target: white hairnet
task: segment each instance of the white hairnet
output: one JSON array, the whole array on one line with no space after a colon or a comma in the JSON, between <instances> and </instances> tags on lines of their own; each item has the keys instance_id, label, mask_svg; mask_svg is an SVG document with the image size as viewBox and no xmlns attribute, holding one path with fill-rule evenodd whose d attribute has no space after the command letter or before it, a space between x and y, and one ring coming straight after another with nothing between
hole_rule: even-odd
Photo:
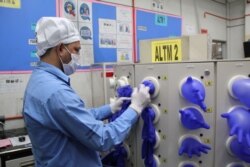
<instances>
[{"instance_id":1,"label":"white hairnet","mask_svg":"<svg viewBox=\"0 0 250 167\"><path fill-rule=\"evenodd\" d=\"M41 56L45 53L47 49L54 47L61 43L68 44L73 42L80 41L80 38L79 33L73 22L65 18L53 17L42 17L37 23L36 27L37 43L37 56Z\"/></svg>"}]
</instances>

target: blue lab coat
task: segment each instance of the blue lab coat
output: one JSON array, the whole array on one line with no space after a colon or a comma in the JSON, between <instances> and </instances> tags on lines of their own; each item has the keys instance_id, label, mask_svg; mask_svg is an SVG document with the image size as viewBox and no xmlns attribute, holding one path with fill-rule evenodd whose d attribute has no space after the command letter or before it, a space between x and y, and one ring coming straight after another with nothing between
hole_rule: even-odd
<instances>
[{"instance_id":1,"label":"blue lab coat","mask_svg":"<svg viewBox=\"0 0 250 167\"><path fill-rule=\"evenodd\" d=\"M106 124L101 120L111 115L111 110L109 105L107 105L93 109L86 109L84 103L76 93L70 86L70 78L59 69L52 65L43 62L39 62L37 67L33 72L28 83L25 93L24 100L23 113L25 122L32 145L32 149L35 159L36 167L101 167L102 165L98 151L105 151L122 142L128 135L133 124L135 124L138 118L137 114L132 108L128 108L122 115L113 122ZM84 82L82 88L84 89Z\"/></svg>"}]
</instances>

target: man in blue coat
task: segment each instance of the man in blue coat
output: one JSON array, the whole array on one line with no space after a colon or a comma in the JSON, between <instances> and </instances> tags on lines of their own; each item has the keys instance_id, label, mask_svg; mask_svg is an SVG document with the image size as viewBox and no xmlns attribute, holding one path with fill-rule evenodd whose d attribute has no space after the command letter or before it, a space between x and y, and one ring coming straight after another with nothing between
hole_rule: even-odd
<instances>
[{"instance_id":1,"label":"man in blue coat","mask_svg":"<svg viewBox=\"0 0 250 167\"><path fill-rule=\"evenodd\" d=\"M71 87L69 75L74 73L77 67L79 59L79 53L81 48L79 33L74 24L65 18L51 17L43 17L38 22L36 27L37 39L37 54L40 58L38 65L34 70L29 81L25 92L23 112L25 123L31 140L33 153L35 158L36 167L101 167L102 165L98 151L105 151L122 142L128 135L132 126L135 124L142 111L150 102L149 88L141 84L139 89L135 88L131 98L131 104L125 112L121 116L111 123L104 123L102 120L114 113L121 107L122 99L115 101L117 102L92 109L86 109L84 103Z\"/></svg>"}]
</instances>

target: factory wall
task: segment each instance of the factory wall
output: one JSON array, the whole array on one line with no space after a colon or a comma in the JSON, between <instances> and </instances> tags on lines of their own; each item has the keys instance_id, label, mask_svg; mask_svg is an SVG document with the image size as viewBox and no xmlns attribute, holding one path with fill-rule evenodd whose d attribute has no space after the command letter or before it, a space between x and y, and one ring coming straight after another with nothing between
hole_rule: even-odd
<instances>
[{"instance_id":1,"label":"factory wall","mask_svg":"<svg viewBox=\"0 0 250 167\"><path fill-rule=\"evenodd\" d=\"M151 4L155 1L143 0L126 0L118 2L114 0L107 0L104 2L116 3L120 3L124 5L132 6L134 2L135 7L145 9L162 12L183 17L182 18L182 35L190 35L200 33L202 29L207 30L207 32L212 39L217 40L226 41L230 43L231 38L233 41L229 47L233 47L228 52L228 58L243 58L243 53L235 43L239 44L243 41L236 42L235 40L241 40L249 35L249 29L245 28L245 34L241 34L243 29L242 26L227 28L228 22L224 19L218 19L218 18L208 14L205 15L206 12L215 14L224 17L228 17L227 13L230 11L231 13L229 16L236 17L244 13L245 5L242 0L228 3L224 0L219 0L215 1L211 0L167 0L161 1L164 9L156 8L158 7L153 8ZM0 115L4 115L10 119L6 123L5 128L8 129L23 127L23 120L15 120L16 116L20 116L22 107L22 99L25 87L31 72L17 73L12 72L8 73L0 74L1 78L0 83L0 104L1 108ZM99 86L99 85L92 86L91 80L95 74L92 74L90 70L86 70L84 71L80 71L73 75L71 80L73 88L75 88L78 93L86 102L87 107L92 107L93 105L92 90ZM249 26L249 17L247 17L245 22L246 26ZM245 14L249 13L249 4L247 4ZM100 94L104 94L104 89L100 89ZM102 76L97 74L101 81L103 81ZM227 32L228 28L232 31ZM15 80L21 81L16 83ZM2 48L5 45L1 45Z\"/></svg>"}]
</instances>

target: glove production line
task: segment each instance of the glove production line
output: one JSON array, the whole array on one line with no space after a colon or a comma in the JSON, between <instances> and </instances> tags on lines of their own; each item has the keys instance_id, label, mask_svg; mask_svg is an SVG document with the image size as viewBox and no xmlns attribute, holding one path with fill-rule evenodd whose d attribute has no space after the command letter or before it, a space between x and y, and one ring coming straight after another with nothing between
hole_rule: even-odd
<instances>
[{"instance_id":1,"label":"glove production line","mask_svg":"<svg viewBox=\"0 0 250 167\"><path fill-rule=\"evenodd\" d=\"M144 109L137 124L132 130L129 137L106 156L102 159L105 165L115 165L119 167L191 167L250 167L250 78L250 61L211 61L209 62L187 62L158 64L134 64L118 65L114 67L114 76L110 81L110 88L115 91L116 98L125 97L130 97L133 91L133 87L138 87L141 83L149 88L149 92L151 96L151 104ZM130 105L130 99L124 101L121 111L109 118L109 121L113 121L117 117Z\"/></svg>"}]
</instances>

